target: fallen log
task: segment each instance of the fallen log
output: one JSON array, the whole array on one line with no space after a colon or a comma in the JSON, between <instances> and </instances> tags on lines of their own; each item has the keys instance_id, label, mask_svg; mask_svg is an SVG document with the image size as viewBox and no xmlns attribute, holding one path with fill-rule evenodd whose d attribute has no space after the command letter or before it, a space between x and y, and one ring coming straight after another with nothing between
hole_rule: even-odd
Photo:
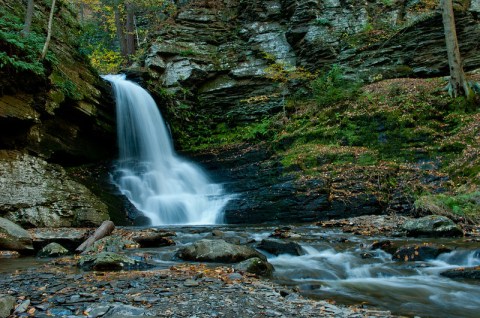
<instances>
[{"instance_id":1,"label":"fallen log","mask_svg":"<svg viewBox=\"0 0 480 318\"><path fill-rule=\"evenodd\" d=\"M111 234L115 228L114 222L110 221L104 221L95 231L92 235L79 246L77 248L75 251L77 253L84 253L86 249L92 245L98 240L102 238Z\"/></svg>"}]
</instances>

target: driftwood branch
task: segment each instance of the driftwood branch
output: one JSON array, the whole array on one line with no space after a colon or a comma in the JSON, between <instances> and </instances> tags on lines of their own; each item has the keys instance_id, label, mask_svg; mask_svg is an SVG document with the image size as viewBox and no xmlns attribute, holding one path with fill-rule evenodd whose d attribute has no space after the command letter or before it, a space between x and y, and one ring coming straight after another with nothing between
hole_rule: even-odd
<instances>
[{"instance_id":1,"label":"driftwood branch","mask_svg":"<svg viewBox=\"0 0 480 318\"><path fill-rule=\"evenodd\" d=\"M77 246L76 252L78 253L82 253L95 242L100 239L111 234L115 228L114 222L110 221L104 221L96 231L86 240L78 247Z\"/></svg>"}]
</instances>

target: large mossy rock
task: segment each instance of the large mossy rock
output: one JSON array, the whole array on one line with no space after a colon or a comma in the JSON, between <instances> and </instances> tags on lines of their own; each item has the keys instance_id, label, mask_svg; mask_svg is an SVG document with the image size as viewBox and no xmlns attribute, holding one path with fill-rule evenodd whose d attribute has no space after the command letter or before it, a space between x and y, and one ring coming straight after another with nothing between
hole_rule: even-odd
<instances>
[{"instance_id":1,"label":"large mossy rock","mask_svg":"<svg viewBox=\"0 0 480 318\"><path fill-rule=\"evenodd\" d=\"M223 240L213 240L203 239L188 246L182 248L177 251L176 256L181 259L185 260L194 261L212 262L233 263L240 262L250 258L256 257L263 260L267 260L265 256L254 249L246 246L231 244Z\"/></svg>"},{"instance_id":2,"label":"large mossy rock","mask_svg":"<svg viewBox=\"0 0 480 318\"><path fill-rule=\"evenodd\" d=\"M14 223L9 220L0 217L0 249L5 250L18 251L22 253L29 253L33 252L32 238L29 232L24 229L18 225Z\"/></svg>"},{"instance_id":3,"label":"large mossy rock","mask_svg":"<svg viewBox=\"0 0 480 318\"><path fill-rule=\"evenodd\" d=\"M410 220L406 222L402 225L402 229L406 231L408 236L423 236L444 237L459 236L463 236L463 232L461 228L448 218L444 216L434 215L424 217Z\"/></svg>"},{"instance_id":4,"label":"large mossy rock","mask_svg":"<svg viewBox=\"0 0 480 318\"><path fill-rule=\"evenodd\" d=\"M48 163L41 159L15 151L0 150L0 215L13 221L25 227L68 227L75 226L79 227L92 226L97 226L109 217L107 206L94 195L83 185L70 179L63 168L57 165Z\"/></svg>"}]
</instances>

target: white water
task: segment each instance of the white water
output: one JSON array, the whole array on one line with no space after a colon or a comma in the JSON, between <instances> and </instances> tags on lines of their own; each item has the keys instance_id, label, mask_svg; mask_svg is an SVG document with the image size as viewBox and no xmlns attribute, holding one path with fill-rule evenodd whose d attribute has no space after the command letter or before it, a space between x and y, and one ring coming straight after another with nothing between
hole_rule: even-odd
<instances>
[{"instance_id":1,"label":"white water","mask_svg":"<svg viewBox=\"0 0 480 318\"><path fill-rule=\"evenodd\" d=\"M413 315L419 314L423 317L479 317L480 307L480 287L460 280L456 281L439 275L443 271L453 268L479 266L480 262L479 252L475 250L456 250L442 255L430 261L406 263L393 261L390 255L380 250L375 250L372 258L364 259L360 257L361 249L353 248L338 251L332 247L313 247L309 245L303 245L304 255L299 256L283 255L269 257L269 261L273 264L276 270L276 275L285 284L289 280L295 282L305 294L323 299L332 297L347 302L355 303L364 302L396 311Z\"/></svg>"},{"instance_id":2,"label":"white water","mask_svg":"<svg viewBox=\"0 0 480 318\"><path fill-rule=\"evenodd\" d=\"M155 102L148 92L133 82L126 80L125 75L106 75L105 79L113 84L117 107L117 124L118 142L120 155L117 169L114 175L114 181L122 192L135 206L140 211L151 220L152 225L179 224L214 224L223 223L223 209L230 197L224 194L223 187L219 184L212 183L200 167L178 156L173 149L171 138Z\"/></svg>"}]
</instances>

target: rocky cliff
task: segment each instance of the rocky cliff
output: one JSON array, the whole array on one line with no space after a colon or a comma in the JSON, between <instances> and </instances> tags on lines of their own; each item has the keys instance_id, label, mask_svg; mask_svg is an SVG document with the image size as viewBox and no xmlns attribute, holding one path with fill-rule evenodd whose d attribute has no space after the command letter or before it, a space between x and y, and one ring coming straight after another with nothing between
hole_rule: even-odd
<instances>
[{"instance_id":1,"label":"rocky cliff","mask_svg":"<svg viewBox=\"0 0 480 318\"><path fill-rule=\"evenodd\" d=\"M57 1L53 24L53 34L47 57L42 62L39 58L39 52L45 40L49 9L47 2L36 0L31 34L24 37L20 35L26 8L22 1L0 0L0 66L0 169L1 173L0 198L0 215L25 226L81 226L98 224L108 217L108 208L85 187L71 179L60 165L69 166L109 159L115 157L115 146L114 107L109 88L89 66L85 56L80 55L77 40L80 30L75 11L65 2Z\"/></svg>"},{"instance_id":2,"label":"rocky cliff","mask_svg":"<svg viewBox=\"0 0 480 318\"><path fill-rule=\"evenodd\" d=\"M395 136L400 118L395 118L374 109L371 115L344 114L344 106L326 113L327 118L324 124L318 117L301 115L307 111L296 108L290 118L283 117L276 125L278 135L286 132L285 122L304 117L293 129L308 130L311 122L321 126L337 119L336 129L343 129L343 137L326 142L348 146L345 154L338 154L339 148L327 146L311 159L314 163L301 162L292 166L286 165L283 156L300 143L307 143L303 153L297 153L298 158L309 157L333 132L321 132L321 128L276 142L258 143L261 138L271 141L262 122L269 122L273 115L284 113L287 98L292 103L303 94L300 77L297 86L295 79L286 84L271 74L272 69L302 69L303 74L314 74L337 63L345 76L367 83L389 78L406 77L429 77L446 75L448 71L441 14L435 3L427 1L348 1L279 0L265 1L226 0L218 2L195 1L181 8L173 22L162 27L147 50L143 64L138 68L148 89L154 94L171 125L174 137L181 149L204 148L202 141L208 144L213 130L226 134L243 125L256 124L257 143L224 140L217 147L213 142L205 151L188 153L205 164L217 180L225 182L227 189L239 195L227 207L227 222L303 221L389 212L412 212L414 199L412 188L429 189L434 192L444 191L448 176L438 171L437 159L424 148L440 137L429 131L426 135L410 126L408 133ZM466 71L480 68L479 49L477 39L480 34L480 1L456 2L457 30ZM406 166L395 163L358 164L358 146L375 146L374 152L398 148L400 153L409 146L412 150ZM344 155L352 157L339 165L331 164ZM340 123L343 117L355 117L358 122ZM315 173L307 172L305 166L314 167ZM432 105L439 102L432 94Z\"/></svg>"}]
</instances>

